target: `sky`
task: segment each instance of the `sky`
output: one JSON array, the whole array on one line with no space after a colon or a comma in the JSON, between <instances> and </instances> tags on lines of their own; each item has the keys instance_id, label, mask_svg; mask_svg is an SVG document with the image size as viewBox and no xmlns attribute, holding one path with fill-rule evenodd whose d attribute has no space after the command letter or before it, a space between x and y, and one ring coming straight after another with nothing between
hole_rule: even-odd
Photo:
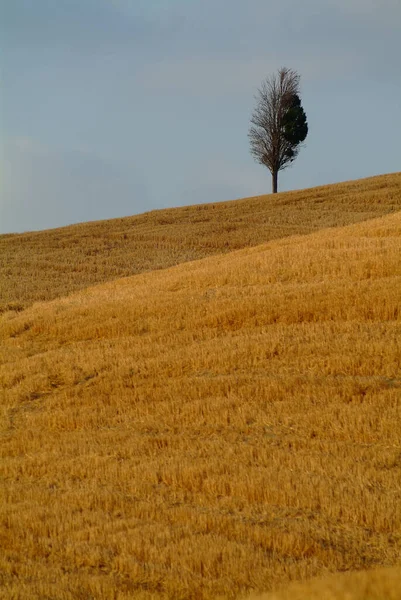
<instances>
[{"instance_id":1,"label":"sky","mask_svg":"<svg viewBox=\"0 0 401 600\"><path fill-rule=\"evenodd\" d=\"M401 170L401 0L157 0L0 0L0 233L46 229L85 221L127 216L161 208L220 201L271 193L271 175L267 169L254 161L249 151L248 130L260 83L283 66L295 69L301 77L301 100L308 118L309 134L296 162L279 174L279 191L298 189Z\"/></svg>"}]
</instances>

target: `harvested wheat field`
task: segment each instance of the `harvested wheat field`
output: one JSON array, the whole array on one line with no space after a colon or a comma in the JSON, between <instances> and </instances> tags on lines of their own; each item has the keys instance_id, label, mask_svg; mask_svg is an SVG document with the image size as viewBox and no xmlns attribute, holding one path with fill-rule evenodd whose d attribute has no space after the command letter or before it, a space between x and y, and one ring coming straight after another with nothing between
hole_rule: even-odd
<instances>
[{"instance_id":1,"label":"harvested wheat field","mask_svg":"<svg viewBox=\"0 0 401 600\"><path fill-rule=\"evenodd\" d=\"M279 589L292 582L346 572L401 566L401 211L360 223L296 236L110 282L25 309L4 311L0 318L0 454L0 597L18 599L196 599L238 598ZM400 203L400 174L386 179L398 183L398 191L391 192L393 207ZM312 591L320 582L305 588L312 598L342 598ZM401 597L399 570L391 573ZM355 600L374 597L355 595Z\"/></svg>"},{"instance_id":2,"label":"harvested wheat field","mask_svg":"<svg viewBox=\"0 0 401 600\"><path fill-rule=\"evenodd\" d=\"M92 285L148 271L167 268L180 263L259 244L292 235L310 233L326 227L335 227L347 225L401 210L401 172L360 180L299 191L218 203L155 211L133 217L81 224L47 231L8 235L0 235L0 313L8 308L23 309L37 301L51 300Z\"/></svg>"},{"instance_id":3,"label":"harvested wheat field","mask_svg":"<svg viewBox=\"0 0 401 600\"><path fill-rule=\"evenodd\" d=\"M342 574L328 577L309 582L292 584L284 591L277 593L250 596L247 600L399 600L401 587L401 568L387 568L381 569Z\"/></svg>"}]
</instances>

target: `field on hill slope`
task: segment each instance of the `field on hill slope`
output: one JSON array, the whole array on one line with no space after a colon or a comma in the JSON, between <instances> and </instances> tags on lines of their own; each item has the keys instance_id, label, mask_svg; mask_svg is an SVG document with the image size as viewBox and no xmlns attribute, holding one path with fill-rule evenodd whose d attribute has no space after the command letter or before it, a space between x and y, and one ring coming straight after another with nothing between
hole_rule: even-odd
<instances>
[{"instance_id":1,"label":"field on hill slope","mask_svg":"<svg viewBox=\"0 0 401 600\"><path fill-rule=\"evenodd\" d=\"M34 302L54 299L95 284L147 271L166 268L180 263L259 244L272 240L296 234L306 234L326 227L343 226L401 210L401 173L397 173L311 189L219 203L156 211L133 217L82 224L40 232L0 236L0 311L13 307L17 309L25 308Z\"/></svg>"},{"instance_id":2,"label":"field on hill slope","mask_svg":"<svg viewBox=\"0 0 401 600\"><path fill-rule=\"evenodd\" d=\"M331 573L400 564L401 553L401 212L359 224L290 238L104 284L55 301L35 305L19 314L9 310L0 317L1 360L0 467L0 596L6 598L199 599L234 598L252 591L269 591L288 582Z\"/></svg>"},{"instance_id":3,"label":"field on hill slope","mask_svg":"<svg viewBox=\"0 0 401 600\"><path fill-rule=\"evenodd\" d=\"M252 595L247 600L399 600L401 596L401 568L386 568L353 573L339 574L308 582L292 584L285 590L281 592L263 595Z\"/></svg>"}]
</instances>

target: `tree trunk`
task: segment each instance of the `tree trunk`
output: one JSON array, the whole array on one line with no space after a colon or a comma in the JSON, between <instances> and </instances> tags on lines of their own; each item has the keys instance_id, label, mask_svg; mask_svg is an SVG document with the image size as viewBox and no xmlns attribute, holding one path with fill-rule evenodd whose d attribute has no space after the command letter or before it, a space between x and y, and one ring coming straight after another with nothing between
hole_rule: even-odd
<instances>
[{"instance_id":1,"label":"tree trunk","mask_svg":"<svg viewBox=\"0 0 401 600\"><path fill-rule=\"evenodd\" d=\"M277 193L278 189L278 171L276 170L272 172L272 193Z\"/></svg>"}]
</instances>

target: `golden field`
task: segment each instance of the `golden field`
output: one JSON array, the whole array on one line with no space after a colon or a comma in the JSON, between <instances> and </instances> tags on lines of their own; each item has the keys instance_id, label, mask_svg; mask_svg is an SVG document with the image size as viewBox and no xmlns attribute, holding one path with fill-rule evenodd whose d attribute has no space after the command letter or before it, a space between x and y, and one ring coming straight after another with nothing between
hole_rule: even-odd
<instances>
[{"instance_id":1,"label":"golden field","mask_svg":"<svg viewBox=\"0 0 401 600\"><path fill-rule=\"evenodd\" d=\"M319 189L339 211L328 223L329 212L314 204L317 190L311 190L310 223L301 226L302 215L291 199L298 193L280 194L275 202L286 216L280 239L226 253L223 232L215 232L214 256L113 281L31 306L42 285L40 268L35 274L26 257L25 296L10 295L5 301L29 306L24 310L4 310L0 318L0 598L115 599L196 599L238 598L282 588L294 581L329 577L267 598L377 598L368 589L379 585L386 595L389 578L401 598L401 569L375 570L401 564L401 211L401 174ZM37 256L49 246L54 231L38 234ZM212 209L192 207L188 211L226 210L225 228L230 226L230 204ZM259 199L233 202L233 213L240 222L241 208ZM69 293L67 272L58 278L57 291ZM13 266L8 276L12 290L22 290ZM309 234L285 236L286 224ZM364 570L370 573L333 577L333 573ZM15 236L0 237L8 253ZM307 213L307 190L299 193ZM263 233L255 216L255 236ZM252 230L249 214L242 229ZM277 237L267 224L267 239ZM82 224L82 231L102 224ZM72 262L74 253L68 245L66 254ZM338 589L355 594L336 596Z\"/></svg>"},{"instance_id":2,"label":"golden field","mask_svg":"<svg viewBox=\"0 0 401 600\"><path fill-rule=\"evenodd\" d=\"M401 210L401 173L397 173L312 189L251 198L234 201L161 210L126 218L79 224L58 229L20 234L0 235L0 312L10 308L22 309L37 301L51 300L99 283L157 269L167 268L180 263L259 244L292 235L312 233L323 228L348 225Z\"/></svg>"},{"instance_id":3,"label":"golden field","mask_svg":"<svg viewBox=\"0 0 401 600\"><path fill-rule=\"evenodd\" d=\"M401 568L383 568L373 570L342 574L323 578L309 582L292 584L284 591L270 594L254 595L248 600L399 600L401 587Z\"/></svg>"}]
</instances>

